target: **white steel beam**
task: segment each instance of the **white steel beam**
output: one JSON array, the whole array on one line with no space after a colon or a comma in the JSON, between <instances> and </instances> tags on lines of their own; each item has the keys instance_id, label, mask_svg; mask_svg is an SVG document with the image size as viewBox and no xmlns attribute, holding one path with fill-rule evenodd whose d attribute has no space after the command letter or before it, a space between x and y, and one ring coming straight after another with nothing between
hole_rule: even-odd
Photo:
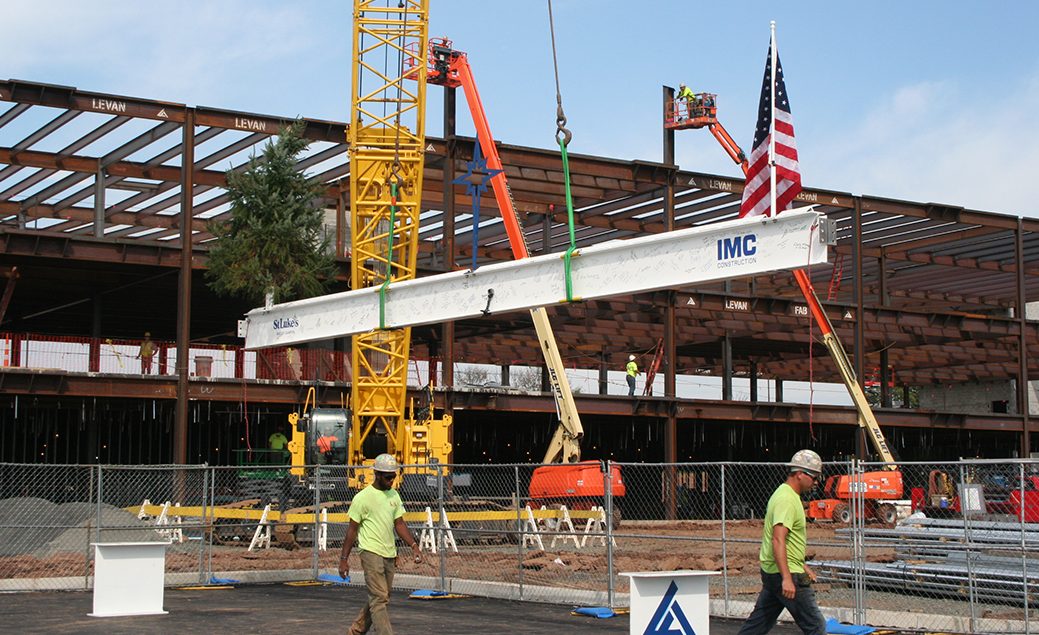
<instances>
[{"instance_id":1,"label":"white steel beam","mask_svg":"<svg viewBox=\"0 0 1039 635\"><path fill-rule=\"evenodd\" d=\"M250 310L244 321L246 348L253 349L329 339L384 328L400 328L547 306L566 302L564 254L558 253L541 256L393 283L385 293L384 318L380 324L380 294L377 286ZM571 268L572 297L576 301L679 287L808 266L827 262L827 239L833 235L826 217L809 210L791 210L772 218L741 219L626 240L612 241L574 251Z\"/></svg>"}]
</instances>

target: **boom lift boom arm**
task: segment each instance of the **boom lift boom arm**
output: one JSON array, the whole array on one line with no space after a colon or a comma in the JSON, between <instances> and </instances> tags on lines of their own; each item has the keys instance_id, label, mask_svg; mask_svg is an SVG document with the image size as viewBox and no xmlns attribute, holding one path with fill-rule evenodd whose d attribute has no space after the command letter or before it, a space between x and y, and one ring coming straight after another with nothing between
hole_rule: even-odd
<instances>
[{"instance_id":1,"label":"boom lift boom arm","mask_svg":"<svg viewBox=\"0 0 1039 635\"><path fill-rule=\"evenodd\" d=\"M430 38L427 80L431 83L452 87L462 87L477 133L478 140L489 170L499 170L490 181L514 256L517 260L529 257L529 252L500 159L466 54L453 49L451 41L444 38ZM574 463L580 461L580 441L584 434L582 425L549 319L544 307L529 310L546 363L551 391L555 400L559 422L543 458L542 463Z\"/></svg>"},{"instance_id":2,"label":"boom lift boom arm","mask_svg":"<svg viewBox=\"0 0 1039 635\"><path fill-rule=\"evenodd\" d=\"M894 457L889 448L875 416L855 375L854 370L846 352L834 332L833 327L816 294L806 270L798 269L793 272L796 281L823 335L823 340L841 375L856 408L860 427L865 430L881 460L888 464L888 469L894 469ZM717 119L717 96L709 93L700 93L692 104L682 99L673 99L666 108L665 127L671 129L699 128L707 127L712 133L729 156L739 165L746 176L749 167L746 155Z\"/></svg>"}]
</instances>

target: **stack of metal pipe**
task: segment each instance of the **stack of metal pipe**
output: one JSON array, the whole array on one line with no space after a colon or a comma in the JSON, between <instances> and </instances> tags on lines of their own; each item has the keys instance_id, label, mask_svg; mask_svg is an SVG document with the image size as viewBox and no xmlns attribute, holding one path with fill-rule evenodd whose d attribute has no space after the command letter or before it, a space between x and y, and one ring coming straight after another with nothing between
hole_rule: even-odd
<instances>
[{"instance_id":1,"label":"stack of metal pipe","mask_svg":"<svg viewBox=\"0 0 1039 635\"><path fill-rule=\"evenodd\" d=\"M851 538L851 531L860 531L864 549L886 548L893 551L897 560L889 563L857 562L849 560L823 560L811 562L822 581L854 585L859 575L866 588L939 597L956 597L990 602L1020 604L1035 605L1039 600L1039 559L1028 557L1039 552L1039 524L971 519L937 519L912 516L893 528L840 529L836 533Z\"/></svg>"}]
</instances>

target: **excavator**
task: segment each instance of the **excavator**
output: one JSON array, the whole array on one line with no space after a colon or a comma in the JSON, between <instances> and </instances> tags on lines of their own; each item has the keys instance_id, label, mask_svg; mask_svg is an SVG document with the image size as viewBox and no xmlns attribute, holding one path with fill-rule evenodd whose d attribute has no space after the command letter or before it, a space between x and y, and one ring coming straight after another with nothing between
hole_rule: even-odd
<instances>
[{"instance_id":1,"label":"excavator","mask_svg":"<svg viewBox=\"0 0 1039 635\"><path fill-rule=\"evenodd\" d=\"M794 276L822 333L824 342L841 375L857 411L860 428L865 431L881 461L885 463L884 469L855 475L837 475L827 478L823 490L824 498L811 501L805 509L808 519L849 523L853 518L856 499L863 498L863 515L890 524L897 520L899 508L908 508L910 502L904 499L903 475L897 468L894 457L864 393L856 378L852 364L817 296L805 270L794 270ZM691 98L676 98L668 100L665 107L664 128L672 130L707 128L734 162L740 166L745 176L749 167L746 155L717 118L717 95L713 93L697 93Z\"/></svg>"}]
</instances>

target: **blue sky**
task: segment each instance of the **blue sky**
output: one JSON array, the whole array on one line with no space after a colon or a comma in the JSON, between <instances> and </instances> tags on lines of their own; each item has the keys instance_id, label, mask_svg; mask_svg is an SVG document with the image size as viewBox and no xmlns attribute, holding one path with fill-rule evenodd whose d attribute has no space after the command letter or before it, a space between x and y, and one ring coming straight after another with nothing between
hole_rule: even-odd
<instances>
[{"instance_id":1,"label":"blue sky","mask_svg":"<svg viewBox=\"0 0 1039 635\"><path fill-rule=\"evenodd\" d=\"M806 185L861 194L950 203L983 210L1037 216L1030 171L1039 164L1039 55L1032 44L1039 4L1021 1L991 3L952 1L840 3L830 1L706 3L684 1L554 0L564 106L574 138L570 151L659 162L661 145L660 86L688 82L694 89L719 93L721 120L740 144L749 151L771 20L776 22ZM81 89L278 115L346 120L349 106L351 7L350 1L181 0L177 6L121 0L5 0L0 77L75 86ZM555 96L545 1L431 0L431 35L446 35L468 52L496 138L504 143L553 147ZM683 131L677 137L677 162L686 169L736 176L740 174L706 131ZM440 89L429 90L428 134L440 135ZM473 134L460 105L460 133Z\"/></svg>"}]
</instances>

